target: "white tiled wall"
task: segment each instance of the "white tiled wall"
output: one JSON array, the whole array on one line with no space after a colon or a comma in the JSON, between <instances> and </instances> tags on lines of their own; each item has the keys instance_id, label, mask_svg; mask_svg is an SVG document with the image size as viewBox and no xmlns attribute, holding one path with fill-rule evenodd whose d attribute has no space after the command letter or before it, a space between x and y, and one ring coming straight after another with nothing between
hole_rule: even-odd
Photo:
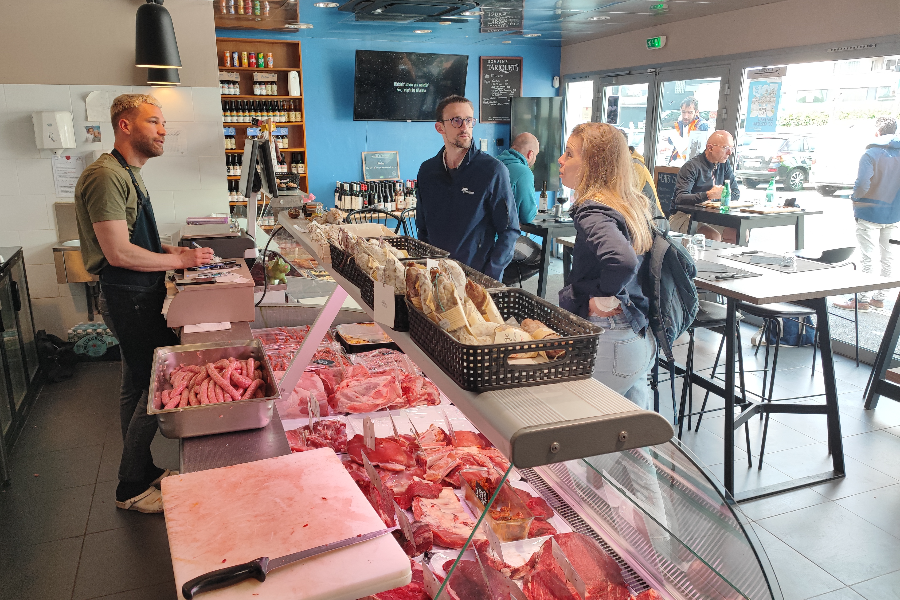
<instances>
[{"instance_id":1,"label":"white tiled wall","mask_svg":"<svg viewBox=\"0 0 900 600\"><path fill-rule=\"evenodd\" d=\"M64 338L68 328L87 319L87 306L83 284L58 285L56 279L52 248L58 241L53 203L73 201L72 197L56 197L49 152L36 149L31 112L42 110L72 111L78 146L70 154L84 156L86 165L93 161L93 151L110 151L113 146L113 131L108 119L101 121L102 143L83 143L84 126L98 124L86 118L85 99L91 91L107 91L112 97L121 93L150 93L161 101L169 130L179 130L187 141L185 155L176 155L173 147L167 147L167 154L149 161L143 169L144 180L149 190L161 234L174 232L186 217L229 211L219 88L181 88L167 89L136 87L29 85L0 85L0 246L23 246L36 327Z\"/></svg>"}]
</instances>

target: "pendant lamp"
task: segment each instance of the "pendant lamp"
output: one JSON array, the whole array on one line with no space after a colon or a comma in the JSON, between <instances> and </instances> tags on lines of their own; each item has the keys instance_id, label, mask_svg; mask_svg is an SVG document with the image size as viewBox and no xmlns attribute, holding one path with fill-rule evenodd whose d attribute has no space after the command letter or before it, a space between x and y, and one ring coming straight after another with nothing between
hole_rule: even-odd
<instances>
[{"instance_id":1,"label":"pendant lamp","mask_svg":"<svg viewBox=\"0 0 900 600\"><path fill-rule=\"evenodd\" d=\"M173 24L170 14L162 5L164 0L148 0L137 10L136 25L136 55L135 63L137 67L178 69L182 67Z\"/></svg>"},{"instance_id":2,"label":"pendant lamp","mask_svg":"<svg viewBox=\"0 0 900 600\"><path fill-rule=\"evenodd\" d=\"M178 69L172 68L148 68L147 82L149 85L166 86L180 85L180 77Z\"/></svg>"}]
</instances>

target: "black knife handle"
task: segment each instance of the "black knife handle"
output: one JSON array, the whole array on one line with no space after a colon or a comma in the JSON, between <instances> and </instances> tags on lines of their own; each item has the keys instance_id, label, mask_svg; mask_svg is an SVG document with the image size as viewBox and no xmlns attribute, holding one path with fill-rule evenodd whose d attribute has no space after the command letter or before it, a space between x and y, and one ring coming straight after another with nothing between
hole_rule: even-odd
<instances>
[{"instance_id":1,"label":"black knife handle","mask_svg":"<svg viewBox=\"0 0 900 600\"><path fill-rule=\"evenodd\" d=\"M250 578L254 578L261 582L265 581L269 559L265 556L249 562L213 571L199 576L185 583L182 587L182 594L186 600L191 600L195 594L219 589L233 585Z\"/></svg>"}]
</instances>

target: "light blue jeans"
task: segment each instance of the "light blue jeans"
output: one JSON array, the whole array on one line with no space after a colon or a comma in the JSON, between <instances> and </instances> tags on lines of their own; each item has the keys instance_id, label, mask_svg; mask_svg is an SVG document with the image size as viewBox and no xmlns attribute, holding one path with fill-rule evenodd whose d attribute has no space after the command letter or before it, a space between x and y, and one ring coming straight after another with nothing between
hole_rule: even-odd
<instances>
[{"instance_id":1,"label":"light blue jeans","mask_svg":"<svg viewBox=\"0 0 900 600\"><path fill-rule=\"evenodd\" d=\"M604 332L599 336L597 356L593 373L593 377L627 398L643 409L652 410L652 397L647 378L656 356L656 343L648 329L643 337L635 333L624 315L616 315L612 317L589 317L589 321L603 328Z\"/></svg>"}]
</instances>

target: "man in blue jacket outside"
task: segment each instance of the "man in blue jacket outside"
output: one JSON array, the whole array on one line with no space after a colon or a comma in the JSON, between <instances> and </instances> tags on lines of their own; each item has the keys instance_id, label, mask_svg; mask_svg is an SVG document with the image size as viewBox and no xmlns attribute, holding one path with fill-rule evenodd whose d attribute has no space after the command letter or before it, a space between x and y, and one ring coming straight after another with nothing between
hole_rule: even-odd
<instances>
[{"instance_id":1,"label":"man in blue jacket outside","mask_svg":"<svg viewBox=\"0 0 900 600\"><path fill-rule=\"evenodd\" d=\"M444 138L444 146L436 156L422 163L417 176L419 191L416 221L419 239L450 252L451 257L495 279L500 279L504 270L512 259L515 242L519 235L518 215L507 168L496 159L480 151L473 146L474 110L471 101L461 96L451 96L441 101L437 107L435 129Z\"/></svg>"},{"instance_id":2,"label":"man in blue jacket outside","mask_svg":"<svg viewBox=\"0 0 900 600\"><path fill-rule=\"evenodd\" d=\"M497 158L509 169L510 182L517 207L519 223L524 224L531 223L537 214L537 203L535 199L535 189L534 174L532 169L539 151L539 142L533 134L525 132L518 135L512 143L510 148L502 153Z\"/></svg>"},{"instance_id":3,"label":"man in blue jacket outside","mask_svg":"<svg viewBox=\"0 0 900 600\"><path fill-rule=\"evenodd\" d=\"M897 120L892 117L879 117L876 121L876 141L868 145L866 151L860 160L858 174L852 195L854 216L856 221L856 234L862 256L862 272L871 273L876 246L880 249L881 276L890 277L892 268L892 257L890 240L897 229L897 224L900 220L900 138L897 134ZM858 310L865 311L871 307L884 308L884 292L878 289L871 298L865 291L858 294ZM854 299L850 298L847 302L833 304L839 308L854 309Z\"/></svg>"}]
</instances>

